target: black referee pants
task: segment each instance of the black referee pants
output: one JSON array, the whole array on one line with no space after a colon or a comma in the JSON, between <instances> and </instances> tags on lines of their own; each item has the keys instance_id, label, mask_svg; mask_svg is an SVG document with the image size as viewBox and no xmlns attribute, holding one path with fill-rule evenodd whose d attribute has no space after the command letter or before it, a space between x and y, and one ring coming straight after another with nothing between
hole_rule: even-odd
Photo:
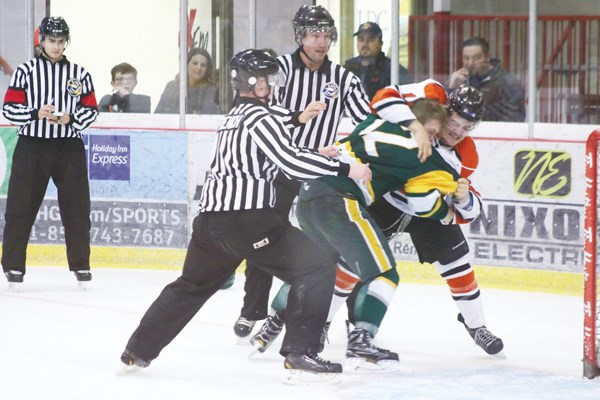
<instances>
[{"instance_id":1,"label":"black referee pants","mask_svg":"<svg viewBox=\"0 0 600 400\"><path fill-rule=\"evenodd\" d=\"M6 204L1 263L4 271L15 270L25 273L26 251L32 227L43 200L50 177L56 185L61 219L65 230L65 239L68 265L71 271L89 269L90 247L90 196L86 157L83 141L79 138L45 139L20 136L14 151Z\"/></svg>"},{"instance_id":2,"label":"black referee pants","mask_svg":"<svg viewBox=\"0 0 600 400\"><path fill-rule=\"evenodd\" d=\"M272 208L262 210L200 213L194 220L192 237L188 247L182 274L178 279L166 286L147 311L127 344L127 350L148 362L156 358L164 347L172 341L214 293L219 290L243 259L253 262L258 267L290 284L289 304L286 314L286 332L280 353L284 356L291 352L304 353L316 353L320 345L320 336L327 316L335 281L335 261L329 257L311 240L299 230L289 225Z\"/></svg>"},{"instance_id":3,"label":"black referee pants","mask_svg":"<svg viewBox=\"0 0 600 400\"><path fill-rule=\"evenodd\" d=\"M255 321L264 319L268 316L269 296L273 279L272 275L256 266L252 261L248 260L246 262L244 292L243 305L239 316ZM274 181L274 185L276 193L276 201L274 209L281 217L283 221L289 224L289 216L294 200L298 194L300 186L300 181L288 179L283 173L279 173Z\"/></svg>"}]
</instances>

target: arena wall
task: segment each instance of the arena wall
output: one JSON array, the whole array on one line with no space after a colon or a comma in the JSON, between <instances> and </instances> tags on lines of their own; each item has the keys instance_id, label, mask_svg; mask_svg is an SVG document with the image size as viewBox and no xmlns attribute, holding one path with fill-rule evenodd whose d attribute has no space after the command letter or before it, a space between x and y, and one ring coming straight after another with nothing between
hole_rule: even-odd
<instances>
[{"instance_id":1,"label":"arena wall","mask_svg":"<svg viewBox=\"0 0 600 400\"><path fill-rule=\"evenodd\" d=\"M474 187L482 193L484 201L482 218L464 227L481 284L496 287L580 294L583 268L584 168L585 133L590 127L551 125L539 128L538 138L527 140L527 125L482 123L474 135L480 156L480 166L473 178ZM101 118L84 136L87 150L92 202L92 267L180 269L182 265L193 219L197 212L199 195L209 169L209 161L219 117L190 119L187 130L173 128L172 115L150 123L158 128L131 126L140 120L129 115L130 121ZM51 183L31 235L27 265L65 265L64 234L58 210L55 187ZM418 264L416 254L408 235L401 235L391 242L404 280L435 282L441 280L432 267ZM3 219L12 153L16 140L16 128L0 122L0 219ZM340 136L349 133L352 125L344 124Z\"/></svg>"}]
</instances>

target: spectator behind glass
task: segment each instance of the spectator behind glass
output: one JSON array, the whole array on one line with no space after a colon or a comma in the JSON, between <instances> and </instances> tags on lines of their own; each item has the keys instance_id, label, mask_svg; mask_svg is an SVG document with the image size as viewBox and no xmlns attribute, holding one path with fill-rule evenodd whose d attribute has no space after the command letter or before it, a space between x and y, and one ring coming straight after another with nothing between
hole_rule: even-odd
<instances>
[{"instance_id":1,"label":"spectator behind glass","mask_svg":"<svg viewBox=\"0 0 600 400\"><path fill-rule=\"evenodd\" d=\"M137 70L131 65L127 63L121 63L111 68L111 83L113 90L111 95L105 95L101 100L99 104L99 112L116 112L139 113L151 113L151 101L149 96L136 94L132 93L137 84Z\"/></svg>"},{"instance_id":2,"label":"spectator behind glass","mask_svg":"<svg viewBox=\"0 0 600 400\"><path fill-rule=\"evenodd\" d=\"M360 79L364 89L369 98L372 99L376 92L380 89L391 84L391 61L381 49L383 44L382 37L382 31L378 24L371 22L365 22L359 26L358 31L353 35L357 37L357 48L359 56L346 60L344 67L352 72ZM399 64L399 78L397 83L401 85L404 84L412 83L413 79L407 69Z\"/></svg>"},{"instance_id":3,"label":"spectator behind glass","mask_svg":"<svg viewBox=\"0 0 600 400\"><path fill-rule=\"evenodd\" d=\"M482 120L489 121L523 122L525 118L525 94L521 84L515 76L502 69L500 65L500 60L489 57L489 43L481 37L473 37L463 41L462 49L463 68L452 73L448 83L448 91L452 92L462 84L474 87L482 92L485 100L485 110Z\"/></svg>"},{"instance_id":4,"label":"spectator behind glass","mask_svg":"<svg viewBox=\"0 0 600 400\"><path fill-rule=\"evenodd\" d=\"M187 101L186 114L220 114L221 110L218 102L219 94L218 87L213 78L213 62L211 56L206 50L199 48L193 48L188 52L187 63ZM179 113L179 91L180 79L178 74L175 79L167 84L156 108L155 113Z\"/></svg>"}]
</instances>

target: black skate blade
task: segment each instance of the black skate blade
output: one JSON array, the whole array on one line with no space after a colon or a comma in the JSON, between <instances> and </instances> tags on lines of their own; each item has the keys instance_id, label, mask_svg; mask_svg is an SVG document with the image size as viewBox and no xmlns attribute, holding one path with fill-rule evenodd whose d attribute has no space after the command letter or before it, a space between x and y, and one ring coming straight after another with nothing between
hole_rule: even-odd
<instances>
[{"instance_id":1,"label":"black skate blade","mask_svg":"<svg viewBox=\"0 0 600 400\"><path fill-rule=\"evenodd\" d=\"M281 379L283 383L287 385L300 386L334 385L343 382L342 373L316 373L307 371L290 369L286 369Z\"/></svg>"}]
</instances>

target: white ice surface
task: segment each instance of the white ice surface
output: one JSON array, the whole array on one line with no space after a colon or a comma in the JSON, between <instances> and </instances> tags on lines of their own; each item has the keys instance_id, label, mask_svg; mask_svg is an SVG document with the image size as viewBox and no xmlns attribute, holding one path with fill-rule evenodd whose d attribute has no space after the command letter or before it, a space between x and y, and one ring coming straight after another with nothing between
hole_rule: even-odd
<instances>
[{"instance_id":1,"label":"white ice surface","mask_svg":"<svg viewBox=\"0 0 600 400\"><path fill-rule=\"evenodd\" d=\"M158 271L94 269L94 280L85 292L78 289L74 277L64 268L30 267L18 294L7 290L5 281L0 283L0 399L101 400L226 399L319 400L323 399L500 400L600 399L600 380L582 379L582 301L579 297L482 289L488 328L504 340L506 360L489 357L476 347L464 329L456 320L457 311L444 285L400 284L376 342L401 354L402 371L398 374L345 374L341 384L328 386L291 387L280 383L284 360L278 353L280 338L264 355L248 360L249 344L236 341L232 328L240 310L243 293L243 276L239 275L234 286L213 296L185 329L150 366L137 374L118 377L115 373L122 367L119 358L129 337L147 308L164 286L179 276L177 271ZM330 329L330 342L322 356L343 363L346 340L343 310Z\"/></svg>"}]
</instances>

